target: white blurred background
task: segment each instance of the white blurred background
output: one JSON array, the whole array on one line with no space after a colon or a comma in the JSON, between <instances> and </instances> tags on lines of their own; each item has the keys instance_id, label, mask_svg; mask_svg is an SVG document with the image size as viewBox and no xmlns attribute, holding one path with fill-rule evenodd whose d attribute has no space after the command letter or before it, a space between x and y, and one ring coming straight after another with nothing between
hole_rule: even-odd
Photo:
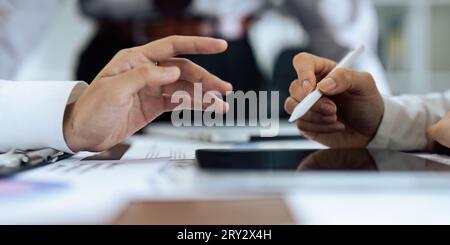
<instances>
[{"instance_id":1,"label":"white blurred background","mask_svg":"<svg viewBox=\"0 0 450 245\"><path fill-rule=\"evenodd\" d=\"M388 79L394 93L420 93L446 90L450 88L450 0L375 0L379 17L380 36L379 55L387 72ZM81 16L75 0L66 0L61 2L61 9L56 15L51 27L46 33L45 37L28 57L16 76L16 80L72 80L74 76L74 71L80 50L95 31L95 25Z\"/></svg>"},{"instance_id":2,"label":"white blurred background","mask_svg":"<svg viewBox=\"0 0 450 245\"><path fill-rule=\"evenodd\" d=\"M95 30L95 25L83 17L80 13L77 0L66 0L61 2L60 10L54 15L54 20L44 36L43 40L39 40L37 46L24 63L16 76L15 80L61 80L65 81L74 79L74 71L79 54L81 50Z\"/></svg>"}]
</instances>

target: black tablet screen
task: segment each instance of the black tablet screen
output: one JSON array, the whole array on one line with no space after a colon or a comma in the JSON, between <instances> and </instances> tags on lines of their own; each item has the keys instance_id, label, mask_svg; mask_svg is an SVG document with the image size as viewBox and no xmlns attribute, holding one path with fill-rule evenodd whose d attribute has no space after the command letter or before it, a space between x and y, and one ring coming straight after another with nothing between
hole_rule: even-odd
<instances>
[{"instance_id":1,"label":"black tablet screen","mask_svg":"<svg viewBox=\"0 0 450 245\"><path fill-rule=\"evenodd\" d=\"M365 149L335 150L327 149L329 150L197 150L196 157L200 168L208 170L251 170L274 171L338 171L343 170L347 171L351 170L358 171L450 171L450 166L417 157L406 153L384 150L369 150Z\"/></svg>"}]
</instances>

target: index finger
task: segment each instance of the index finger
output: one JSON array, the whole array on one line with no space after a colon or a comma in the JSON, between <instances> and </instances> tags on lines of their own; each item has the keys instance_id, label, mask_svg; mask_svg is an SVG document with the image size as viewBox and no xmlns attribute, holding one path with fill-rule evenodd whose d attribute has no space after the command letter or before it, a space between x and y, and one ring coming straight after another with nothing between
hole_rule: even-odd
<instances>
[{"instance_id":1,"label":"index finger","mask_svg":"<svg viewBox=\"0 0 450 245\"><path fill-rule=\"evenodd\" d=\"M181 69L180 79L193 83L202 83L204 91L216 90L224 94L227 92L232 91L232 86L230 83L226 82L214 75L210 73L206 70L200 66L186 59L178 58L174 58L161 63L163 67L164 66L169 67L175 66Z\"/></svg>"},{"instance_id":2,"label":"index finger","mask_svg":"<svg viewBox=\"0 0 450 245\"><path fill-rule=\"evenodd\" d=\"M307 94L311 92L316 86L318 81L324 78L336 65L334 61L324 58L319 57L308 53L301 53L296 55L293 61L294 66L298 76L298 80L300 83L302 88Z\"/></svg>"},{"instance_id":3,"label":"index finger","mask_svg":"<svg viewBox=\"0 0 450 245\"><path fill-rule=\"evenodd\" d=\"M148 58L153 61L163 61L179 55L196 54L215 54L224 52L227 49L228 45L225 40L206 37L186 36L171 36L166 38L155 41L146 45L141 46L139 48L143 53Z\"/></svg>"}]
</instances>

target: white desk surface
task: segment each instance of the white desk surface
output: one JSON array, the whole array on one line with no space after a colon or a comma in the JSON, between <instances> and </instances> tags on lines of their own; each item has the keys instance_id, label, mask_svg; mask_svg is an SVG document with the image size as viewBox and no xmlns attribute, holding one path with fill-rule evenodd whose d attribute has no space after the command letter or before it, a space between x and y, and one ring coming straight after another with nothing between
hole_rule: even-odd
<instances>
[{"instance_id":1,"label":"white desk surface","mask_svg":"<svg viewBox=\"0 0 450 245\"><path fill-rule=\"evenodd\" d=\"M53 194L39 195L11 201L0 200L0 224L102 224L119 213L132 200L210 200L239 197L263 197L281 193L294 216L304 224L450 224L450 209L446 208L450 203L450 175L433 173L427 174L410 174L350 173L332 174L328 173L276 174L212 174L199 171L192 160L167 161L169 160L136 161L111 167L100 165L93 169L91 165L80 165L76 157L62 162L59 170L51 165L19 175L16 180L64 183L67 188ZM185 153L185 157L189 158L197 148L222 147L236 147L232 145L204 143L187 140L174 140L166 137L142 136L132 138L133 146L128 153L127 158L132 159L150 148L165 152L175 149ZM317 144L305 141L269 142L238 146L257 148L324 148ZM86 154L80 154L80 158Z\"/></svg>"}]
</instances>

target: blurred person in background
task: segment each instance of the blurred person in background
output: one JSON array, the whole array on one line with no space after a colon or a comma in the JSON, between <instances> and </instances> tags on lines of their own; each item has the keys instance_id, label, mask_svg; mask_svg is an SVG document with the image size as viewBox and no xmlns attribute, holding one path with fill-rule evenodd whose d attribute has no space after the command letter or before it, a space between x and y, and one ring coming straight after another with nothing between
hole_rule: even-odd
<instances>
[{"instance_id":1,"label":"blurred person in background","mask_svg":"<svg viewBox=\"0 0 450 245\"><path fill-rule=\"evenodd\" d=\"M360 59L355 68L370 71L376 79L378 87L383 94L390 94L390 90L376 52L378 36L377 19L373 4L370 0L322 0L318 1L302 0L249 0L245 1L235 0L173 0L169 1L157 0L79 0L83 13L98 22L97 32L80 57L76 79L84 81L91 81L118 50L138 45L174 34L209 36L221 37L229 41L229 50L223 54L212 56L193 56L189 57L215 74L233 83L236 89L245 91L254 90L267 90L280 91L282 100L288 97L286 89L295 77L295 72L292 68L292 60L295 54L301 51L311 52L335 60L340 59L346 51L360 43L365 43L369 51ZM0 0L0 78L11 80L24 60L46 31L60 4L60 0L45 0L38 3L21 0Z\"/></svg>"},{"instance_id":2,"label":"blurred person in background","mask_svg":"<svg viewBox=\"0 0 450 245\"><path fill-rule=\"evenodd\" d=\"M377 18L373 3L369 0L217 0L131 0L127 1L115 0L80 0L81 11L98 23L98 29L95 35L80 56L78 68L76 73L78 80L90 81L113 55L122 48L141 44L173 34L184 35L212 36L226 39L229 43L229 50L225 53L213 56L189 56L189 58L220 77L232 83L235 89L245 91L258 90L280 91L280 100L284 101L289 96L286 89L297 76L292 66L293 57L299 52L306 51L335 60L339 59L350 49L361 43L365 44L368 50L354 67L371 72L376 79L378 87L383 94L391 94L380 60L377 56L378 29Z\"/></svg>"},{"instance_id":3,"label":"blurred person in background","mask_svg":"<svg viewBox=\"0 0 450 245\"><path fill-rule=\"evenodd\" d=\"M59 0L30 1L26 0L0 0L0 79L13 79L17 72L20 66L43 37L59 7Z\"/></svg>"}]
</instances>

